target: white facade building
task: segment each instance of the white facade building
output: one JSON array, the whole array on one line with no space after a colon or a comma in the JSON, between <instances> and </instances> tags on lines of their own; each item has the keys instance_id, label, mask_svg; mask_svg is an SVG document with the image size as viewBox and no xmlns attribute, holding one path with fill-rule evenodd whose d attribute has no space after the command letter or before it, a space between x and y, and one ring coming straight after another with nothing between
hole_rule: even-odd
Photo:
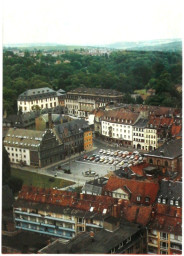
<instances>
[{"instance_id":1,"label":"white facade building","mask_svg":"<svg viewBox=\"0 0 184 256\"><path fill-rule=\"evenodd\" d=\"M35 110L36 108L43 109L48 108L52 108L58 106L59 106L59 102L58 98L60 95L61 94L47 87L46 88L32 89L20 94L17 101L18 111L21 109L23 113L25 112L29 112Z\"/></svg>"},{"instance_id":2,"label":"white facade building","mask_svg":"<svg viewBox=\"0 0 184 256\"><path fill-rule=\"evenodd\" d=\"M141 118L134 124L133 131L133 146L136 150L137 149L145 150L146 146L145 148L145 139L144 135L145 133L145 128L146 128L148 123L148 119Z\"/></svg>"},{"instance_id":3,"label":"white facade building","mask_svg":"<svg viewBox=\"0 0 184 256\"><path fill-rule=\"evenodd\" d=\"M117 143L127 145L132 145L133 137L133 126L139 116L139 113L135 113L128 111L123 110L125 109L120 109L116 110L106 111L103 118L101 123L102 135L117 142Z\"/></svg>"}]
</instances>

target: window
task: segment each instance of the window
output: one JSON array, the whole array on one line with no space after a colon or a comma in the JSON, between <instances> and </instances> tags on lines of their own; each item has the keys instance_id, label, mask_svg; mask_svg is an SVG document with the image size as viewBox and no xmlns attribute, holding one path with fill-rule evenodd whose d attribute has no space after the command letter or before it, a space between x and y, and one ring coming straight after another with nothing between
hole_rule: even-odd
<instances>
[{"instance_id":1,"label":"window","mask_svg":"<svg viewBox=\"0 0 184 256\"><path fill-rule=\"evenodd\" d=\"M150 198L148 197L146 197L145 200L145 202L149 203L150 202Z\"/></svg>"},{"instance_id":2,"label":"window","mask_svg":"<svg viewBox=\"0 0 184 256\"><path fill-rule=\"evenodd\" d=\"M153 160L151 158L149 161L150 164L153 164Z\"/></svg>"},{"instance_id":3,"label":"window","mask_svg":"<svg viewBox=\"0 0 184 256\"><path fill-rule=\"evenodd\" d=\"M137 201L140 201L141 199L141 197L139 196L137 196Z\"/></svg>"},{"instance_id":4,"label":"window","mask_svg":"<svg viewBox=\"0 0 184 256\"><path fill-rule=\"evenodd\" d=\"M162 203L165 204L166 204L166 199L162 199Z\"/></svg>"},{"instance_id":5,"label":"window","mask_svg":"<svg viewBox=\"0 0 184 256\"><path fill-rule=\"evenodd\" d=\"M161 203L161 198L158 198L158 203Z\"/></svg>"},{"instance_id":6,"label":"window","mask_svg":"<svg viewBox=\"0 0 184 256\"><path fill-rule=\"evenodd\" d=\"M168 234L163 232L162 233L161 231L160 236L162 240L167 240L168 238ZM165 242L164 243L165 245Z\"/></svg>"},{"instance_id":7,"label":"window","mask_svg":"<svg viewBox=\"0 0 184 256\"><path fill-rule=\"evenodd\" d=\"M82 218L78 218L78 223L84 223L84 219Z\"/></svg>"},{"instance_id":8,"label":"window","mask_svg":"<svg viewBox=\"0 0 184 256\"><path fill-rule=\"evenodd\" d=\"M177 207L179 204L179 203L176 199L175 204Z\"/></svg>"},{"instance_id":9,"label":"window","mask_svg":"<svg viewBox=\"0 0 184 256\"><path fill-rule=\"evenodd\" d=\"M174 203L174 201L172 200L170 200L170 205L173 205Z\"/></svg>"}]
</instances>

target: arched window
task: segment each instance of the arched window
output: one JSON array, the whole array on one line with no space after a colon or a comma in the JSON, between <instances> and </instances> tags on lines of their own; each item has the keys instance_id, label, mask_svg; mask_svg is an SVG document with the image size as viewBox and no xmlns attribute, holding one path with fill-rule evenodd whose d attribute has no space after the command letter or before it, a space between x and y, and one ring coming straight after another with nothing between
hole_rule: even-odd
<instances>
[{"instance_id":1,"label":"arched window","mask_svg":"<svg viewBox=\"0 0 184 256\"><path fill-rule=\"evenodd\" d=\"M168 167L168 163L169 162L165 161L165 166Z\"/></svg>"},{"instance_id":2,"label":"arched window","mask_svg":"<svg viewBox=\"0 0 184 256\"><path fill-rule=\"evenodd\" d=\"M160 163L160 160L157 160L157 164L159 167Z\"/></svg>"},{"instance_id":3,"label":"arched window","mask_svg":"<svg viewBox=\"0 0 184 256\"><path fill-rule=\"evenodd\" d=\"M151 159L149 159L149 163L152 164L153 164L153 160Z\"/></svg>"}]
</instances>

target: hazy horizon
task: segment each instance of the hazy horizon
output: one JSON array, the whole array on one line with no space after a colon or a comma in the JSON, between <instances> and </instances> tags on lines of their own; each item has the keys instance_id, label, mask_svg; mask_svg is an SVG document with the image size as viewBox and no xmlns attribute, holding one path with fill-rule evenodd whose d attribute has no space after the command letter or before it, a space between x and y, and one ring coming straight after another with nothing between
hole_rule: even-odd
<instances>
[{"instance_id":1,"label":"hazy horizon","mask_svg":"<svg viewBox=\"0 0 184 256\"><path fill-rule=\"evenodd\" d=\"M34 0L30 1L20 0L4 0L3 5L3 36L2 41L3 45L18 44L45 44L43 43L70 45L81 45L92 46L112 44L118 42L131 42L182 38L182 0L138 0L92 0L41 0Z\"/></svg>"}]
</instances>

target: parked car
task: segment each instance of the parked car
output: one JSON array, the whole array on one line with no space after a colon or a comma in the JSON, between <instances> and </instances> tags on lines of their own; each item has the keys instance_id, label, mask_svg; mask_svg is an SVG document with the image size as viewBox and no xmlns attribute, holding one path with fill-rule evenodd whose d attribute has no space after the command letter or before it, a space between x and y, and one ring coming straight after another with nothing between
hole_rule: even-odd
<instances>
[{"instance_id":1,"label":"parked car","mask_svg":"<svg viewBox=\"0 0 184 256\"><path fill-rule=\"evenodd\" d=\"M98 162L100 159L100 157L97 157L95 160L95 162Z\"/></svg>"},{"instance_id":2,"label":"parked car","mask_svg":"<svg viewBox=\"0 0 184 256\"><path fill-rule=\"evenodd\" d=\"M83 159L87 159L88 157L89 156L85 155L84 154Z\"/></svg>"},{"instance_id":3,"label":"parked car","mask_svg":"<svg viewBox=\"0 0 184 256\"><path fill-rule=\"evenodd\" d=\"M109 164L113 164L114 160L110 160L109 163Z\"/></svg>"},{"instance_id":4,"label":"parked car","mask_svg":"<svg viewBox=\"0 0 184 256\"><path fill-rule=\"evenodd\" d=\"M90 161L96 160L95 159L95 157L93 155L91 158L90 156Z\"/></svg>"}]
</instances>

